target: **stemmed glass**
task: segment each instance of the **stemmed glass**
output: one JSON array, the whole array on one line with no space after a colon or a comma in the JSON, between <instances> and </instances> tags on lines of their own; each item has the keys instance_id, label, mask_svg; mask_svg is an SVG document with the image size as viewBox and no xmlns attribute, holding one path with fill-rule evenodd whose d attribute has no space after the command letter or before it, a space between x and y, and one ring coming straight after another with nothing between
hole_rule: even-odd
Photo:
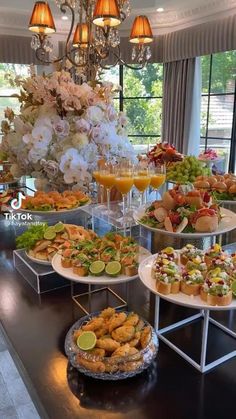
<instances>
[{"instance_id":1,"label":"stemmed glass","mask_svg":"<svg viewBox=\"0 0 236 419\"><path fill-rule=\"evenodd\" d=\"M94 170L92 174L94 179L95 179L97 186L97 202L99 205L99 197L100 195L101 207L105 206L104 205L104 190L100 177L100 173L105 164L105 163L104 159L100 158L99 159L97 162L97 166L95 170Z\"/></svg>"},{"instance_id":2,"label":"stemmed glass","mask_svg":"<svg viewBox=\"0 0 236 419\"><path fill-rule=\"evenodd\" d=\"M144 166L139 164L135 167L134 178L134 184L141 194L141 205L145 204L144 203L145 192L149 185L150 185L151 179L148 168L142 167Z\"/></svg>"},{"instance_id":3,"label":"stemmed glass","mask_svg":"<svg viewBox=\"0 0 236 419\"><path fill-rule=\"evenodd\" d=\"M125 225L127 220L126 215L126 199L125 199L128 195L133 185L133 173L132 166L128 161L124 161L119 163L116 168L115 185L118 191L122 194L123 210L123 218L122 218L124 226L124 231L125 229Z\"/></svg>"},{"instance_id":4,"label":"stemmed glass","mask_svg":"<svg viewBox=\"0 0 236 419\"><path fill-rule=\"evenodd\" d=\"M114 167L112 163L110 162L106 162L106 163L100 172L100 182L104 187L106 189L107 195L107 210L103 213L109 215L113 214L113 211L111 211L110 204L110 195L112 187L115 185L116 180Z\"/></svg>"},{"instance_id":5,"label":"stemmed glass","mask_svg":"<svg viewBox=\"0 0 236 419\"><path fill-rule=\"evenodd\" d=\"M150 170L151 180L150 185L156 192L156 200L158 200L158 191L162 186L165 182L166 178L166 168L165 164L158 164L156 165L152 165L149 170Z\"/></svg>"}]
</instances>

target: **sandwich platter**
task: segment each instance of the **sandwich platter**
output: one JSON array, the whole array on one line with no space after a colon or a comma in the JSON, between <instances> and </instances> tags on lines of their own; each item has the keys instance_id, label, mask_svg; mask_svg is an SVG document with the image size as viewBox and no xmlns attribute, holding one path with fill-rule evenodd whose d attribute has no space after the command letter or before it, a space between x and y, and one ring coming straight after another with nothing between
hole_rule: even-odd
<instances>
[{"instance_id":1,"label":"sandwich platter","mask_svg":"<svg viewBox=\"0 0 236 419\"><path fill-rule=\"evenodd\" d=\"M39 258L34 257L31 255L26 251L26 253L25 251L27 257L33 262L41 265L47 266L51 266L51 261L47 260L37 259Z\"/></svg>"},{"instance_id":2,"label":"sandwich platter","mask_svg":"<svg viewBox=\"0 0 236 419\"><path fill-rule=\"evenodd\" d=\"M74 213L78 211L91 204L91 199L89 199L86 203L86 204L78 206L74 208L68 209L58 210L40 211L24 209L20 208L22 209L17 210L17 212L33 214L32 215L40 216L45 215L43 216L62 214L67 214Z\"/></svg>"},{"instance_id":3,"label":"sandwich platter","mask_svg":"<svg viewBox=\"0 0 236 419\"><path fill-rule=\"evenodd\" d=\"M163 228L158 228L150 226L146 224L141 221L145 215L145 211L148 205L145 205L134 211L133 217L136 223L152 231L162 234L174 237L185 238L199 238L213 236L217 236L226 233L235 229L236 227L236 214L228 209L221 208L221 216L222 218L219 224L219 226L215 231L203 233L204 232L192 232L186 233L182 232L180 233L168 231Z\"/></svg>"},{"instance_id":4,"label":"sandwich platter","mask_svg":"<svg viewBox=\"0 0 236 419\"><path fill-rule=\"evenodd\" d=\"M87 275L82 277L74 273L72 268L63 268L61 262L62 257L60 254L56 254L52 260L52 266L55 271L60 275L69 280L80 283L99 285L104 284L109 284L109 285L122 283L123 282L128 282L138 278L138 274L133 276L129 276L122 274L117 275L119 276L113 277L108 277L107 275L103 274L100 276ZM139 251L139 263L140 263L149 256L152 254L146 249L140 246Z\"/></svg>"},{"instance_id":5,"label":"sandwich platter","mask_svg":"<svg viewBox=\"0 0 236 419\"><path fill-rule=\"evenodd\" d=\"M156 280L152 276L152 270L153 264L157 257L157 254L150 256L140 263L139 270L139 276L144 285L153 293L168 301L181 306L190 307L196 309L222 310L227 310L236 309L236 299L234 298L231 304L226 306L215 306L209 305L200 298L200 295L194 296L192 295L190 296L180 292L177 294L171 294L165 295L157 291L156 284Z\"/></svg>"}]
</instances>

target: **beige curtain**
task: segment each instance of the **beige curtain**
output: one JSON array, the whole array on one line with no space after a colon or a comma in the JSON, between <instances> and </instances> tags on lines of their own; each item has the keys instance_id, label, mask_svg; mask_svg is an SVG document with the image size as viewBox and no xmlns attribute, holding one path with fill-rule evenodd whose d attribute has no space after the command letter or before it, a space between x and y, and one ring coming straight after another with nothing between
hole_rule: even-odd
<instances>
[{"instance_id":1,"label":"beige curtain","mask_svg":"<svg viewBox=\"0 0 236 419\"><path fill-rule=\"evenodd\" d=\"M196 71L200 69L199 61L194 58L164 64L164 83L163 106L163 124L162 139L174 145L178 150L186 155L189 154L195 154L198 150L200 135L200 93L196 96L195 92L201 92L199 81L200 77L196 77Z\"/></svg>"}]
</instances>

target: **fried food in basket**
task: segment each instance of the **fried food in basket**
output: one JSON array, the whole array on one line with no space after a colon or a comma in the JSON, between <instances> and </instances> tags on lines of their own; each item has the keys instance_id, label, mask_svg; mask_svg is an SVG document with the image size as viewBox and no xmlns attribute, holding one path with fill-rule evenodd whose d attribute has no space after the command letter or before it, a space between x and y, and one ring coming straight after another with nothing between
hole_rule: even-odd
<instances>
[{"instance_id":1,"label":"fried food in basket","mask_svg":"<svg viewBox=\"0 0 236 419\"><path fill-rule=\"evenodd\" d=\"M80 328L73 331L73 340L74 341L80 353L76 355L76 362L83 368L94 373L105 373L113 374L119 371L126 372L138 370L142 366L144 361L143 354L143 349L151 347L152 354L155 350L155 347L151 345L152 339L152 330L151 326L147 326L143 320L139 318L139 315L135 313L115 312L115 309L109 307L80 327ZM90 331L96 335L96 339L94 348L89 350L82 350L78 343L76 344L77 339L85 332Z\"/></svg>"}]
</instances>

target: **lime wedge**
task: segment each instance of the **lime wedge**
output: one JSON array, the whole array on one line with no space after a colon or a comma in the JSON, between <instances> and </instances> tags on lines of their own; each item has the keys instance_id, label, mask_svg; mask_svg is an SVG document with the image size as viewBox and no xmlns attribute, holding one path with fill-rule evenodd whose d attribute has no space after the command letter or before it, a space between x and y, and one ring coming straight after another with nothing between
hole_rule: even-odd
<instances>
[{"instance_id":1,"label":"lime wedge","mask_svg":"<svg viewBox=\"0 0 236 419\"><path fill-rule=\"evenodd\" d=\"M56 233L60 233L60 232L64 231L64 224L62 222L58 222L55 226L54 224L54 230Z\"/></svg>"},{"instance_id":2,"label":"lime wedge","mask_svg":"<svg viewBox=\"0 0 236 419\"><path fill-rule=\"evenodd\" d=\"M106 268L105 270L108 275L112 276L116 276L120 274L122 268L121 264L117 261L111 261L113 262L109 262L106 266Z\"/></svg>"},{"instance_id":3,"label":"lime wedge","mask_svg":"<svg viewBox=\"0 0 236 419\"><path fill-rule=\"evenodd\" d=\"M90 273L97 276L102 274L105 269L105 263L102 261L96 261L91 264L89 269Z\"/></svg>"},{"instance_id":4,"label":"lime wedge","mask_svg":"<svg viewBox=\"0 0 236 419\"><path fill-rule=\"evenodd\" d=\"M48 240L52 240L56 237L56 233L54 227L52 226L53 227L48 227L45 232L44 235L44 239Z\"/></svg>"},{"instance_id":5,"label":"lime wedge","mask_svg":"<svg viewBox=\"0 0 236 419\"><path fill-rule=\"evenodd\" d=\"M77 340L77 344L80 349L85 351L93 349L95 347L97 339L95 333L91 331L85 331L79 336Z\"/></svg>"},{"instance_id":6,"label":"lime wedge","mask_svg":"<svg viewBox=\"0 0 236 419\"><path fill-rule=\"evenodd\" d=\"M232 283L231 287L233 295L236 297L236 280Z\"/></svg>"}]
</instances>

